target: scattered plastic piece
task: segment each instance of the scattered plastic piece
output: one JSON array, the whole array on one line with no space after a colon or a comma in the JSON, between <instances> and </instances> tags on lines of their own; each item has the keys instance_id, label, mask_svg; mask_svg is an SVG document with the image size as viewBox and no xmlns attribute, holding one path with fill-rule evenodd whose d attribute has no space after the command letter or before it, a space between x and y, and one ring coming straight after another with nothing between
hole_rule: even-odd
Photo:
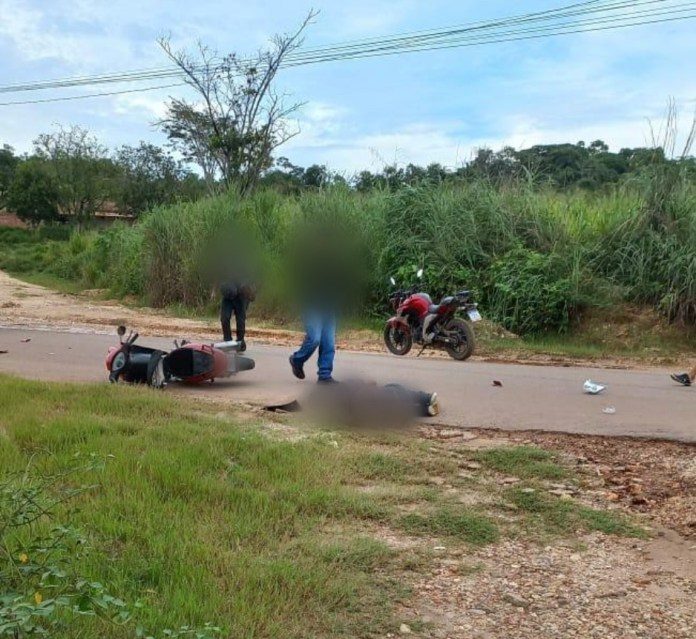
<instances>
[{"instance_id":1,"label":"scattered plastic piece","mask_svg":"<svg viewBox=\"0 0 696 639\"><path fill-rule=\"evenodd\" d=\"M494 380L492 383L493 386L497 387L501 387L503 386L502 382L498 381L499 380Z\"/></svg>"},{"instance_id":2,"label":"scattered plastic piece","mask_svg":"<svg viewBox=\"0 0 696 639\"><path fill-rule=\"evenodd\" d=\"M584 382L583 389L585 393L594 395L598 394L602 392L606 389L606 386L592 381L589 379Z\"/></svg>"},{"instance_id":3,"label":"scattered plastic piece","mask_svg":"<svg viewBox=\"0 0 696 639\"><path fill-rule=\"evenodd\" d=\"M4 350L0 350L0 354L8 354L9 352L10 351Z\"/></svg>"},{"instance_id":4,"label":"scattered plastic piece","mask_svg":"<svg viewBox=\"0 0 696 639\"><path fill-rule=\"evenodd\" d=\"M616 408L613 406L610 406L603 408L602 411L604 414L615 414L616 412Z\"/></svg>"},{"instance_id":5,"label":"scattered plastic piece","mask_svg":"<svg viewBox=\"0 0 696 639\"><path fill-rule=\"evenodd\" d=\"M274 405L268 405L264 407L264 410L272 412L284 413L288 413L299 412L302 408L297 400L292 401L284 404Z\"/></svg>"},{"instance_id":6,"label":"scattered plastic piece","mask_svg":"<svg viewBox=\"0 0 696 639\"><path fill-rule=\"evenodd\" d=\"M31 341L31 338L24 338L20 341L23 343L27 343Z\"/></svg>"}]
</instances>

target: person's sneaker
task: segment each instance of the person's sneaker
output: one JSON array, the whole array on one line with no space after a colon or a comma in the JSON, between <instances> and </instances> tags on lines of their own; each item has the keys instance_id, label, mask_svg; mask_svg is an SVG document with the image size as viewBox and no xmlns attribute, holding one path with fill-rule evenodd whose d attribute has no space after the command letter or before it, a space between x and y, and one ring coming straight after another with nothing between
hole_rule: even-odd
<instances>
[{"instance_id":1,"label":"person's sneaker","mask_svg":"<svg viewBox=\"0 0 696 639\"><path fill-rule=\"evenodd\" d=\"M430 401L428 405L427 410L429 416L437 416L440 411L439 403L437 393L432 393L430 397Z\"/></svg>"},{"instance_id":2,"label":"person's sneaker","mask_svg":"<svg viewBox=\"0 0 696 639\"><path fill-rule=\"evenodd\" d=\"M305 374L302 365L297 364L291 355L289 361L293 375L297 378L302 380L305 379Z\"/></svg>"},{"instance_id":3,"label":"person's sneaker","mask_svg":"<svg viewBox=\"0 0 696 639\"><path fill-rule=\"evenodd\" d=\"M680 384L684 386L691 386L691 381L690 377L686 372L681 374L672 374L671 379Z\"/></svg>"},{"instance_id":4,"label":"person's sneaker","mask_svg":"<svg viewBox=\"0 0 696 639\"><path fill-rule=\"evenodd\" d=\"M337 384L338 382L333 377L329 377L327 378L319 378L317 382L319 384Z\"/></svg>"},{"instance_id":5,"label":"person's sneaker","mask_svg":"<svg viewBox=\"0 0 696 639\"><path fill-rule=\"evenodd\" d=\"M245 341L243 340L242 339L239 346L239 350L240 352L244 352L247 350L247 346Z\"/></svg>"}]
</instances>

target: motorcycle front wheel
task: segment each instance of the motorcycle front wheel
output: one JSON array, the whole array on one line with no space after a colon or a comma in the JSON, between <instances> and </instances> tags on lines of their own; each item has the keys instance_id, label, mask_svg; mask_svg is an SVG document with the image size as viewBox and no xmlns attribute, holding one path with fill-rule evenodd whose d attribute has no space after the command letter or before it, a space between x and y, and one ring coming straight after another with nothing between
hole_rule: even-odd
<instances>
[{"instance_id":1,"label":"motorcycle front wheel","mask_svg":"<svg viewBox=\"0 0 696 639\"><path fill-rule=\"evenodd\" d=\"M400 356L406 355L412 349L413 340L412 335L410 330L406 329L399 325L395 326L386 325L384 332L384 339L386 347L392 354Z\"/></svg>"},{"instance_id":2,"label":"motorcycle front wheel","mask_svg":"<svg viewBox=\"0 0 696 639\"><path fill-rule=\"evenodd\" d=\"M455 344L446 344L445 349L450 356L456 360L463 361L467 359L473 354L475 347L475 340L473 331L469 323L462 319L458 318L454 318L447 323L445 330L451 338L456 339Z\"/></svg>"}]
</instances>

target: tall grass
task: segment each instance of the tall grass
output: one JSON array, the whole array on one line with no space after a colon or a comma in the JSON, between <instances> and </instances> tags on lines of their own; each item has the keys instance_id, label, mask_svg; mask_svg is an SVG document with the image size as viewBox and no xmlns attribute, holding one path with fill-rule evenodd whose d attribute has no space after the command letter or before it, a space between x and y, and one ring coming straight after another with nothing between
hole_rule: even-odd
<instances>
[{"instance_id":1,"label":"tall grass","mask_svg":"<svg viewBox=\"0 0 696 639\"><path fill-rule=\"evenodd\" d=\"M210 250L216 243L224 256L241 250L234 240L220 246L220 238L228 237L231 225L257 253L264 268L264 283L256 308L276 317L289 302L287 251L290 238L302 222L329 215L349 223L343 227L364 247L355 271L367 275L358 309L363 315L384 314L390 275L410 284L418 267L425 267L424 287L436 297L465 287L473 289L486 314L519 333L568 330L589 307L613 304L623 300L655 306L673 321L696 323L696 185L693 178L668 166L604 193L576 192L563 193L535 189L524 183L496 187L482 180L403 188L396 192L357 193L343 186L289 197L268 189L243 200L232 194L155 209L133 227L117 226L103 233L74 234L68 243L55 244L41 256L41 268L82 280L85 285L110 288L116 295L138 295L158 307L176 303L199 309L211 303Z\"/></svg>"}]
</instances>

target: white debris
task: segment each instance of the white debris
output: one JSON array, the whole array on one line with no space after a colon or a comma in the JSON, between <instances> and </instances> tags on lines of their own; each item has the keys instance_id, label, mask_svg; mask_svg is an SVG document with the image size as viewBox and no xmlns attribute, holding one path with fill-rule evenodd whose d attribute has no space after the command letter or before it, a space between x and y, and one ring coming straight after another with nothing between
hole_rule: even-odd
<instances>
[{"instance_id":1,"label":"white debris","mask_svg":"<svg viewBox=\"0 0 696 639\"><path fill-rule=\"evenodd\" d=\"M592 381L589 379L584 382L583 389L585 393L594 395L598 394L602 392L606 389L606 386Z\"/></svg>"}]
</instances>

